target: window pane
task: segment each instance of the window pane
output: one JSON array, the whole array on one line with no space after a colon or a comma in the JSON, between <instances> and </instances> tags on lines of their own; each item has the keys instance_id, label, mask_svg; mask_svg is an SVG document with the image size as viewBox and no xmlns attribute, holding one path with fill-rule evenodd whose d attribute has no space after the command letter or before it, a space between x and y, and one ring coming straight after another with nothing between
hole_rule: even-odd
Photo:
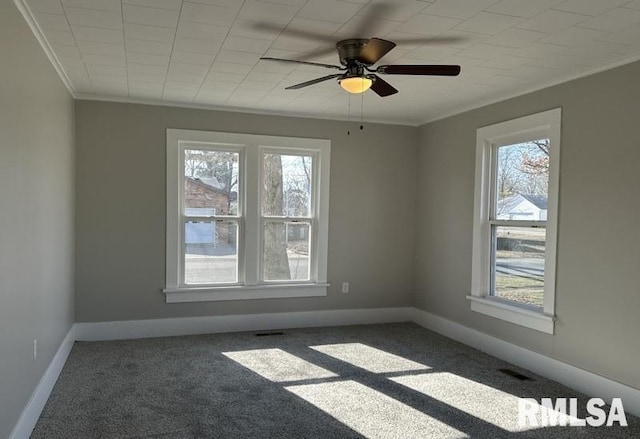
<instances>
[{"instance_id":1,"label":"window pane","mask_svg":"<svg viewBox=\"0 0 640 439\"><path fill-rule=\"evenodd\" d=\"M206 222L190 221L185 223L185 280L185 284L203 284L234 283L238 281L237 232L237 224L233 222Z\"/></svg>"},{"instance_id":2,"label":"window pane","mask_svg":"<svg viewBox=\"0 0 640 439\"><path fill-rule=\"evenodd\" d=\"M264 280L270 281L283 280L310 280L310 274L309 267L310 227L309 223L273 222L267 222L264 228L264 241L263 266Z\"/></svg>"},{"instance_id":3,"label":"window pane","mask_svg":"<svg viewBox=\"0 0 640 439\"><path fill-rule=\"evenodd\" d=\"M496 210L494 218L508 220L547 221L547 207L549 172L549 139L541 139L530 142L499 147L497 153L496 194Z\"/></svg>"},{"instance_id":4,"label":"window pane","mask_svg":"<svg viewBox=\"0 0 640 439\"><path fill-rule=\"evenodd\" d=\"M308 156L273 154L263 154L262 214L267 216L310 217L311 205L312 156Z\"/></svg>"},{"instance_id":5,"label":"window pane","mask_svg":"<svg viewBox=\"0 0 640 439\"><path fill-rule=\"evenodd\" d=\"M546 228L527 228L498 226L494 228L494 273L493 292L494 296L524 304L543 307L545 259L545 250Z\"/></svg>"},{"instance_id":6,"label":"window pane","mask_svg":"<svg viewBox=\"0 0 640 439\"><path fill-rule=\"evenodd\" d=\"M184 170L185 179L184 186L184 202L185 214L195 216L228 215L238 215L238 172L239 154L234 152L186 149L185 153Z\"/></svg>"}]
</instances>

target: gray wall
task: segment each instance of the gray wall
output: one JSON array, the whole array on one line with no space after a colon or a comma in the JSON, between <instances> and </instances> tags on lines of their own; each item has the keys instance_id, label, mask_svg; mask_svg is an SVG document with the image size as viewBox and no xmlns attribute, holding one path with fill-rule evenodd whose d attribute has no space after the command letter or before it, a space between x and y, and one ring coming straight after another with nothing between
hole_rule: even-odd
<instances>
[{"instance_id":1,"label":"gray wall","mask_svg":"<svg viewBox=\"0 0 640 439\"><path fill-rule=\"evenodd\" d=\"M417 128L367 124L362 132L353 124L329 121L154 106L88 101L77 101L76 106L77 147L76 308L77 321L82 322L270 312L407 306L412 303L416 172L415 159L418 140ZM332 140L328 278L332 285L327 297L315 298L174 304L165 304L162 292L165 273L165 128L195 129L306 137L328 138ZM345 295L339 291L342 281L351 282L351 292Z\"/></svg>"},{"instance_id":2,"label":"gray wall","mask_svg":"<svg viewBox=\"0 0 640 439\"><path fill-rule=\"evenodd\" d=\"M640 265L640 139L639 135L640 81L640 63L636 63L421 126L418 159L419 200L416 257L416 305L422 309L494 336L629 385L639 388L640 337L640 283L637 278ZM470 290L476 128L548 109L563 107L556 301L556 335L550 336L472 312L466 296Z\"/></svg>"},{"instance_id":3,"label":"gray wall","mask_svg":"<svg viewBox=\"0 0 640 439\"><path fill-rule=\"evenodd\" d=\"M1 1L0 7L0 161L0 437L7 437L60 344L73 323L73 212L74 208L73 165L74 144L73 101L12 1ZM38 340L38 362L32 362L32 342Z\"/></svg>"}]
</instances>

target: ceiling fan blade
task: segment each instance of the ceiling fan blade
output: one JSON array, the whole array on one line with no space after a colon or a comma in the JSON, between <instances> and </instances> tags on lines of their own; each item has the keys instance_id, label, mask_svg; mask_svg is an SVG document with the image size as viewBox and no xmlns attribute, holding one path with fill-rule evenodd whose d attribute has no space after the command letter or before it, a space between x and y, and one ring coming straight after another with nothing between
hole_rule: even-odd
<instances>
[{"instance_id":1,"label":"ceiling fan blade","mask_svg":"<svg viewBox=\"0 0 640 439\"><path fill-rule=\"evenodd\" d=\"M423 44L427 45L448 44L462 42L466 41L470 38L461 36L451 36L447 37L433 37L411 38L394 38L396 43L400 45L403 44Z\"/></svg>"},{"instance_id":2,"label":"ceiling fan blade","mask_svg":"<svg viewBox=\"0 0 640 439\"><path fill-rule=\"evenodd\" d=\"M372 25L378 19L389 16L393 9L393 8L388 2L378 2L365 7L365 13L360 19L357 28L353 30L352 34L357 38L365 37L365 38L376 34L377 29L372 29Z\"/></svg>"},{"instance_id":3,"label":"ceiling fan blade","mask_svg":"<svg viewBox=\"0 0 640 439\"><path fill-rule=\"evenodd\" d=\"M257 30L270 32L277 34L285 34L291 36L305 38L310 40L327 42L328 43L332 43L336 40L333 36L304 30L285 27L264 22L253 23L253 28Z\"/></svg>"},{"instance_id":4,"label":"ceiling fan blade","mask_svg":"<svg viewBox=\"0 0 640 439\"><path fill-rule=\"evenodd\" d=\"M378 67L374 72L385 74L414 75L424 75L447 76L456 76L460 74L461 68L457 65L384 65Z\"/></svg>"},{"instance_id":5,"label":"ceiling fan blade","mask_svg":"<svg viewBox=\"0 0 640 439\"><path fill-rule=\"evenodd\" d=\"M365 64L370 65L375 63L379 60L397 45L393 42L377 38L371 38L367 44L361 49L358 55L357 60Z\"/></svg>"},{"instance_id":6,"label":"ceiling fan blade","mask_svg":"<svg viewBox=\"0 0 640 439\"><path fill-rule=\"evenodd\" d=\"M370 89L380 96L384 97L395 94L399 91L381 78L376 75L373 75L375 79Z\"/></svg>"},{"instance_id":7,"label":"ceiling fan blade","mask_svg":"<svg viewBox=\"0 0 640 439\"><path fill-rule=\"evenodd\" d=\"M337 78L344 75L342 74L332 74L334 75L329 75L324 77L318 78L308 81L290 86L285 88L286 89L298 89L312 85L329 80L335 78Z\"/></svg>"},{"instance_id":8,"label":"ceiling fan blade","mask_svg":"<svg viewBox=\"0 0 640 439\"><path fill-rule=\"evenodd\" d=\"M270 57L261 57L260 60L268 60L282 62L301 64L310 65L328 68L335 69L343 70L345 68L335 65L312 62L297 60L286 59Z\"/></svg>"},{"instance_id":9,"label":"ceiling fan blade","mask_svg":"<svg viewBox=\"0 0 640 439\"><path fill-rule=\"evenodd\" d=\"M296 56L302 59L314 59L322 57L327 55L336 53L335 40L334 43L330 46L320 48L305 52L300 53Z\"/></svg>"}]
</instances>

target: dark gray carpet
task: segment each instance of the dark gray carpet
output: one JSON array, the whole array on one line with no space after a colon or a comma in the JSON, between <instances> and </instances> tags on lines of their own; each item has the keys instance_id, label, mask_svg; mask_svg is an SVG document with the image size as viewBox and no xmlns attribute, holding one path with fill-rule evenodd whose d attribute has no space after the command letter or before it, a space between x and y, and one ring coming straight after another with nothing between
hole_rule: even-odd
<instances>
[{"instance_id":1,"label":"dark gray carpet","mask_svg":"<svg viewBox=\"0 0 640 439\"><path fill-rule=\"evenodd\" d=\"M362 438L640 438L640 420L627 416L629 427L523 427L517 427L517 398L579 397L580 417L584 416L585 396L412 324L390 324L326 328L284 330L282 335L257 336L252 332L105 342L76 343L31 438ZM529 376L532 380L522 381L497 371L508 367Z\"/></svg>"}]
</instances>

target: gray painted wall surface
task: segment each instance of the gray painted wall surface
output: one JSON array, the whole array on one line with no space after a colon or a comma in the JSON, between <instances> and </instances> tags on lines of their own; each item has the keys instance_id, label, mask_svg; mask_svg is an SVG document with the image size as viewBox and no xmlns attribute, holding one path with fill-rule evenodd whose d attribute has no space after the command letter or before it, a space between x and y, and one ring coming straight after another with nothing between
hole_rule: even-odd
<instances>
[{"instance_id":1,"label":"gray painted wall surface","mask_svg":"<svg viewBox=\"0 0 640 439\"><path fill-rule=\"evenodd\" d=\"M1 1L0 7L0 172L0 437L7 437L73 322L73 219L74 215L73 158L74 150L73 101L12 1ZM32 362L32 341L38 339L38 354L36 363Z\"/></svg>"},{"instance_id":2,"label":"gray painted wall surface","mask_svg":"<svg viewBox=\"0 0 640 439\"><path fill-rule=\"evenodd\" d=\"M640 142L639 137L640 79L640 62L629 65L421 126L418 159L419 200L416 257L416 305L422 309L494 336L640 389L640 344L638 340L640 333L640 283L637 278L640 265L640 234L638 229L640 214ZM556 300L556 335L550 336L472 312L466 297L470 292L476 128L549 109L563 107L562 131Z\"/></svg>"},{"instance_id":3,"label":"gray painted wall surface","mask_svg":"<svg viewBox=\"0 0 640 439\"><path fill-rule=\"evenodd\" d=\"M76 106L77 160L76 275L76 315L79 322L336 309L408 306L412 303L416 177L415 159L418 140L417 128L368 124L362 132L357 125L328 121L141 105L87 101L77 101ZM165 271L165 128L198 129L302 137L328 138L332 140L328 278L332 285L327 297L315 298L173 304L166 304L162 293ZM339 291L342 281L351 282L351 292L345 295Z\"/></svg>"}]
</instances>

